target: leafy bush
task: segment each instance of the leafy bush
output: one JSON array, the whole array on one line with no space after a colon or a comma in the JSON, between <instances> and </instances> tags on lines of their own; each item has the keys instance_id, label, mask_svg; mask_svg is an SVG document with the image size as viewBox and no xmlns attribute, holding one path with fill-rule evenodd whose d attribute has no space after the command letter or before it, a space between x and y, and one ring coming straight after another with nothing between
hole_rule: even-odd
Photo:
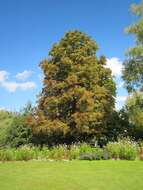
<instances>
[{"instance_id":1,"label":"leafy bush","mask_svg":"<svg viewBox=\"0 0 143 190\"><path fill-rule=\"evenodd\" d=\"M38 148L34 148L35 152L35 159L49 159L49 157L50 151L48 147L44 146L42 149Z\"/></svg>"},{"instance_id":2,"label":"leafy bush","mask_svg":"<svg viewBox=\"0 0 143 190\"><path fill-rule=\"evenodd\" d=\"M109 142L106 147L105 149L110 153L112 158L117 159L133 160L135 160L137 158L138 154L138 147L137 143L133 141L128 138L124 138L126 139L121 139L117 142Z\"/></svg>"},{"instance_id":3,"label":"leafy bush","mask_svg":"<svg viewBox=\"0 0 143 190\"><path fill-rule=\"evenodd\" d=\"M13 148L18 147L22 145L26 145L33 142L33 135L31 127L28 124L27 120L27 116L28 114L33 112L35 110L29 102L20 112L9 112L4 110L0 110L0 147L11 147Z\"/></svg>"},{"instance_id":4,"label":"leafy bush","mask_svg":"<svg viewBox=\"0 0 143 190\"><path fill-rule=\"evenodd\" d=\"M78 159L80 154L80 147L74 144L70 146L70 153L69 151L70 155L70 160L74 159Z\"/></svg>"},{"instance_id":5,"label":"leafy bush","mask_svg":"<svg viewBox=\"0 0 143 190\"><path fill-rule=\"evenodd\" d=\"M15 116L12 123L11 124L11 125L7 131L7 134L6 145L10 147L20 147L18 146L25 145L31 143L32 135L32 133L30 127L28 127L25 120L26 120L24 115L19 114Z\"/></svg>"},{"instance_id":6,"label":"leafy bush","mask_svg":"<svg viewBox=\"0 0 143 190\"><path fill-rule=\"evenodd\" d=\"M94 150L94 148L93 148L89 145L85 143L81 144L79 146L80 153L92 153Z\"/></svg>"},{"instance_id":7,"label":"leafy bush","mask_svg":"<svg viewBox=\"0 0 143 190\"><path fill-rule=\"evenodd\" d=\"M39 160L50 160L48 159L57 160L70 160L74 159L87 160L107 160L111 158L117 159L134 160L137 158L139 151L138 144L128 139L123 139L116 142L112 142L108 143L106 147L102 148L94 147L92 147L84 143L85 144L74 144L70 146L65 145L61 145L49 148L45 146L43 148L25 145L18 148L8 149L0 149L0 161L11 161L15 160L19 161L23 160L26 161L34 159Z\"/></svg>"},{"instance_id":8,"label":"leafy bush","mask_svg":"<svg viewBox=\"0 0 143 190\"><path fill-rule=\"evenodd\" d=\"M139 159L142 160L143 160L143 142L141 142L143 141L139 142Z\"/></svg>"},{"instance_id":9,"label":"leafy bush","mask_svg":"<svg viewBox=\"0 0 143 190\"><path fill-rule=\"evenodd\" d=\"M65 159L69 159L69 154L70 156L69 151L66 145L58 145L60 146L53 147L49 152L49 158L52 159L58 160Z\"/></svg>"},{"instance_id":10,"label":"leafy bush","mask_svg":"<svg viewBox=\"0 0 143 190\"><path fill-rule=\"evenodd\" d=\"M0 161L13 161L14 159L14 152L11 148L11 150L9 149L7 150L0 150Z\"/></svg>"},{"instance_id":11,"label":"leafy bush","mask_svg":"<svg viewBox=\"0 0 143 190\"><path fill-rule=\"evenodd\" d=\"M14 160L18 161L22 161L22 160L26 161L36 158L35 155L35 150L34 149L27 146L24 146L18 149L15 149L14 154Z\"/></svg>"}]
</instances>

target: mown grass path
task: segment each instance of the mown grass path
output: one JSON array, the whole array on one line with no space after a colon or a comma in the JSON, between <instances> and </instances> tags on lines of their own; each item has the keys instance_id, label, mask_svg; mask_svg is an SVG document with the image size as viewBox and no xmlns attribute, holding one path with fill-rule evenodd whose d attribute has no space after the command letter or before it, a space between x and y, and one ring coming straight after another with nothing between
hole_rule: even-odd
<instances>
[{"instance_id":1,"label":"mown grass path","mask_svg":"<svg viewBox=\"0 0 143 190\"><path fill-rule=\"evenodd\" d=\"M111 160L109 161L72 161L66 162L62 161L56 162L40 161L18 162L0 163L0 190L143 190L143 162L139 161L115 161Z\"/></svg>"}]
</instances>

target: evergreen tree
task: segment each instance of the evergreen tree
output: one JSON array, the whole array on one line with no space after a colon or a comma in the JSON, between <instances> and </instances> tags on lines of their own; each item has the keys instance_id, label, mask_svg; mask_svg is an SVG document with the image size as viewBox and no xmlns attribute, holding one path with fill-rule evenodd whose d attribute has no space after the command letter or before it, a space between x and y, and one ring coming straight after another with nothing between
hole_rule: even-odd
<instances>
[{"instance_id":1,"label":"evergreen tree","mask_svg":"<svg viewBox=\"0 0 143 190\"><path fill-rule=\"evenodd\" d=\"M29 117L29 121L32 123L34 132L39 135L44 134L49 136L54 135L54 141L60 141L63 135L67 142L82 140L87 138L87 136L101 134L108 115L113 111L115 100L115 90L116 92L115 84L112 78L110 69L105 68L106 60L104 56L97 58L96 53L98 49L97 43L85 34L79 31L73 31L65 34L65 36L61 39L59 43L55 44L49 54L49 58L42 61L40 65L43 71L44 75L43 88L41 93L39 96L38 107L33 119Z\"/></svg>"}]
</instances>

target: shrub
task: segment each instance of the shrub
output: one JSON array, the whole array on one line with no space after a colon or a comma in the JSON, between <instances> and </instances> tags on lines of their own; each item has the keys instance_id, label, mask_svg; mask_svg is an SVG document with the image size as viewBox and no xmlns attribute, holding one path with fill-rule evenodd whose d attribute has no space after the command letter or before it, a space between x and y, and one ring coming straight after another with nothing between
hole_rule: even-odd
<instances>
[{"instance_id":1,"label":"shrub","mask_svg":"<svg viewBox=\"0 0 143 190\"><path fill-rule=\"evenodd\" d=\"M79 146L80 153L92 153L94 150L94 148L93 148L89 145L85 143L81 144Z\"/></svg>"},{"instance_id":2,"label":"shrub","mask_svg":"<svg viewBox=\"0 0 143 190\"><path fill-rule=\"evenodd\" d=\"M140 142L139 145L139 159L142 160L143 160L143 142Z\"/></svg>"},{"instance_id":3,"label":"shrub","mask_svg":"<svg viewBox=\"0 0 143 190\"><path fill-rule=\"evenodd\" d=\"M7 131L7 136L6 145L10 146L8 147L13 147L13 148L17 147L31 143L32 136L32 132L30 128L26 123L26 119L24 115L20 114L17 114L14 118L12 123L11 124L11 125Z\"/></svg>"},{"instance_id":4,"label":"shrub","mask_svg":"<svg viewBox=\"0 0 143 190\"><path fill-rule=\"evenodd\" d=\"M37 159L41 159L39 160L44 159L48 159L49 157L50 151L48 147L46 146L45 145L42 149L38 148L35 148L35 156L36 154L35 158Z\"/></svg>"},{"instance_id":5,"label":"shrub","mask_svg":"<svg viewBox=\"0 0 143 190\"><path fill-rule=\"evenodd\" d=\"M71 147L70 150L72 156L74 155L73 159L78 159L85 160L83 159L88 160L92 160L94 149L95 148L93 148L89 145L85 143L81 143L83 144L76 144Z\"/></svg>"},{"instance_id":6,"label":"shrub","mask_svg":"<svg viewBox=\"0 0 143 190\"><path fill-rule=\"evenodd\" d=\"M9 149L5 150L0 150L0 161L13 161L14 159L14 153L12 149L11 150Z\"/></svg>"},{"instance_id":7,"label":"shrub","mask_svg":"<svg viewBox=\"0 0 143 190\"><path fill-rule=\"evenodd\" d=\"M128 138L124 138L126 139L121 139L117 142L109 142L106 147L105 149L110 153L112 158L117 159L133 160L135 160L137 158L138 154L138 147L137 143L133 141Z\"/></svg>"},{"instance_id":8,"label":"shrub","mask_svg":"<svg viewBox=\"0 0 143 190\"><path fill-rule=\"evenodd\" d=\"M69 159L69 151L67 145L58 145L60 146L56 146L50 149L49 154L49 158L52 159L58 160L65 159Z\"/></svg>"},{"instance_id":9,"label":"shrub","mask_svg":"<svg viewBox=\"0 0 143 190\"><path fill-rule=\"evenodd\" d=\"M106 147L102 148L94 147L92 147L84 143L85 144L77 144L79 145L74 144L70 146L65 145L61 145L49 148L45 146L42 148L38 147L34 147L25 145L18 148L8 149L0 149L0 161L15 161L13 160L22 161L22 160L26 161L34 159L39 160L37 159L44 160L42 159L49 160L47 159L60 160L66 159L70 160L74 159L87 160L107 160L111 158L118 159L134 160L137 158L139 150L138 144L128 139L123 139L116 142L112 142L108 143ZM140 149L140 156L141 154L142 154L141 150L143 150L141 147ZM141 155L140 160L142 158Z\"/></svg>"},{"instance_id":10,"label":"shrub","mask_svg":"<svg viewBox=\"0 0 143 190\"><path fill-rule=\"evenodd\" d=\"M80 147L75 144L74 144L70 146L70 152L69 150L70 157L69 155L70 160L74 159L78 159L80 154Z\"/></svg>"},{"instance_id":11,"label":"shrub","mask_svg":"<svg viewBox=\"0 0 143 190\"><path fill-rule=\"evenodd\" d=\"M22 161L22 160L26 161L31 160L35 158L35 153L34 149L27 146L24 146L18 149L15 149L14 154L14 159L18 161Z\"/></svg>"}]
</instances>

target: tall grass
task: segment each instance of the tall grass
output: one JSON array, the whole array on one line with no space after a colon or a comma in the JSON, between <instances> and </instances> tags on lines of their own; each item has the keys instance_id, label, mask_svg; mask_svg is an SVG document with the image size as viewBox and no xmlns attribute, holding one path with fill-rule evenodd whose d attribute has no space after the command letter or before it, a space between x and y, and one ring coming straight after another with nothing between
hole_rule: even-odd
<instances>
[{"instance_id":1,"label":"tall grass","mask_svg":"<svg viewBox=\"0 0 143 190\"><path fill-rule=\"evenodd\" d=\"M113 159L117 159L134 160L138 157L142 149L140 148L139 150L139 147L137 143L128 139L122 139L117 142L110 142L103 148L95 147L91 147L90 145L83 143L85 144L74 144L70 146L65 145L61 145L50 148L46 147L46 146L42 148L38 147L23 146L19 148L15 149L0 149L0 161L22 161L22 160L26 161L35 159L36 160L70 160L74 159L87 160L99 160L104 159L102 160Z\"/></svg>"},{"instance_id":2,"label":"tall grass","mask_svg":"<svg viewBox=\"0 0 143 190\"><path fill-rule=\"evenodd\" d=\"M106 149L111 155L112 158L117 159L131 160L135 160L137 158L139 149L138 144L134 141L133 141L128 138L124 139L119 139L119 141L117 142L111 142L107 144Z\"/></svg>"}]
</instances>

